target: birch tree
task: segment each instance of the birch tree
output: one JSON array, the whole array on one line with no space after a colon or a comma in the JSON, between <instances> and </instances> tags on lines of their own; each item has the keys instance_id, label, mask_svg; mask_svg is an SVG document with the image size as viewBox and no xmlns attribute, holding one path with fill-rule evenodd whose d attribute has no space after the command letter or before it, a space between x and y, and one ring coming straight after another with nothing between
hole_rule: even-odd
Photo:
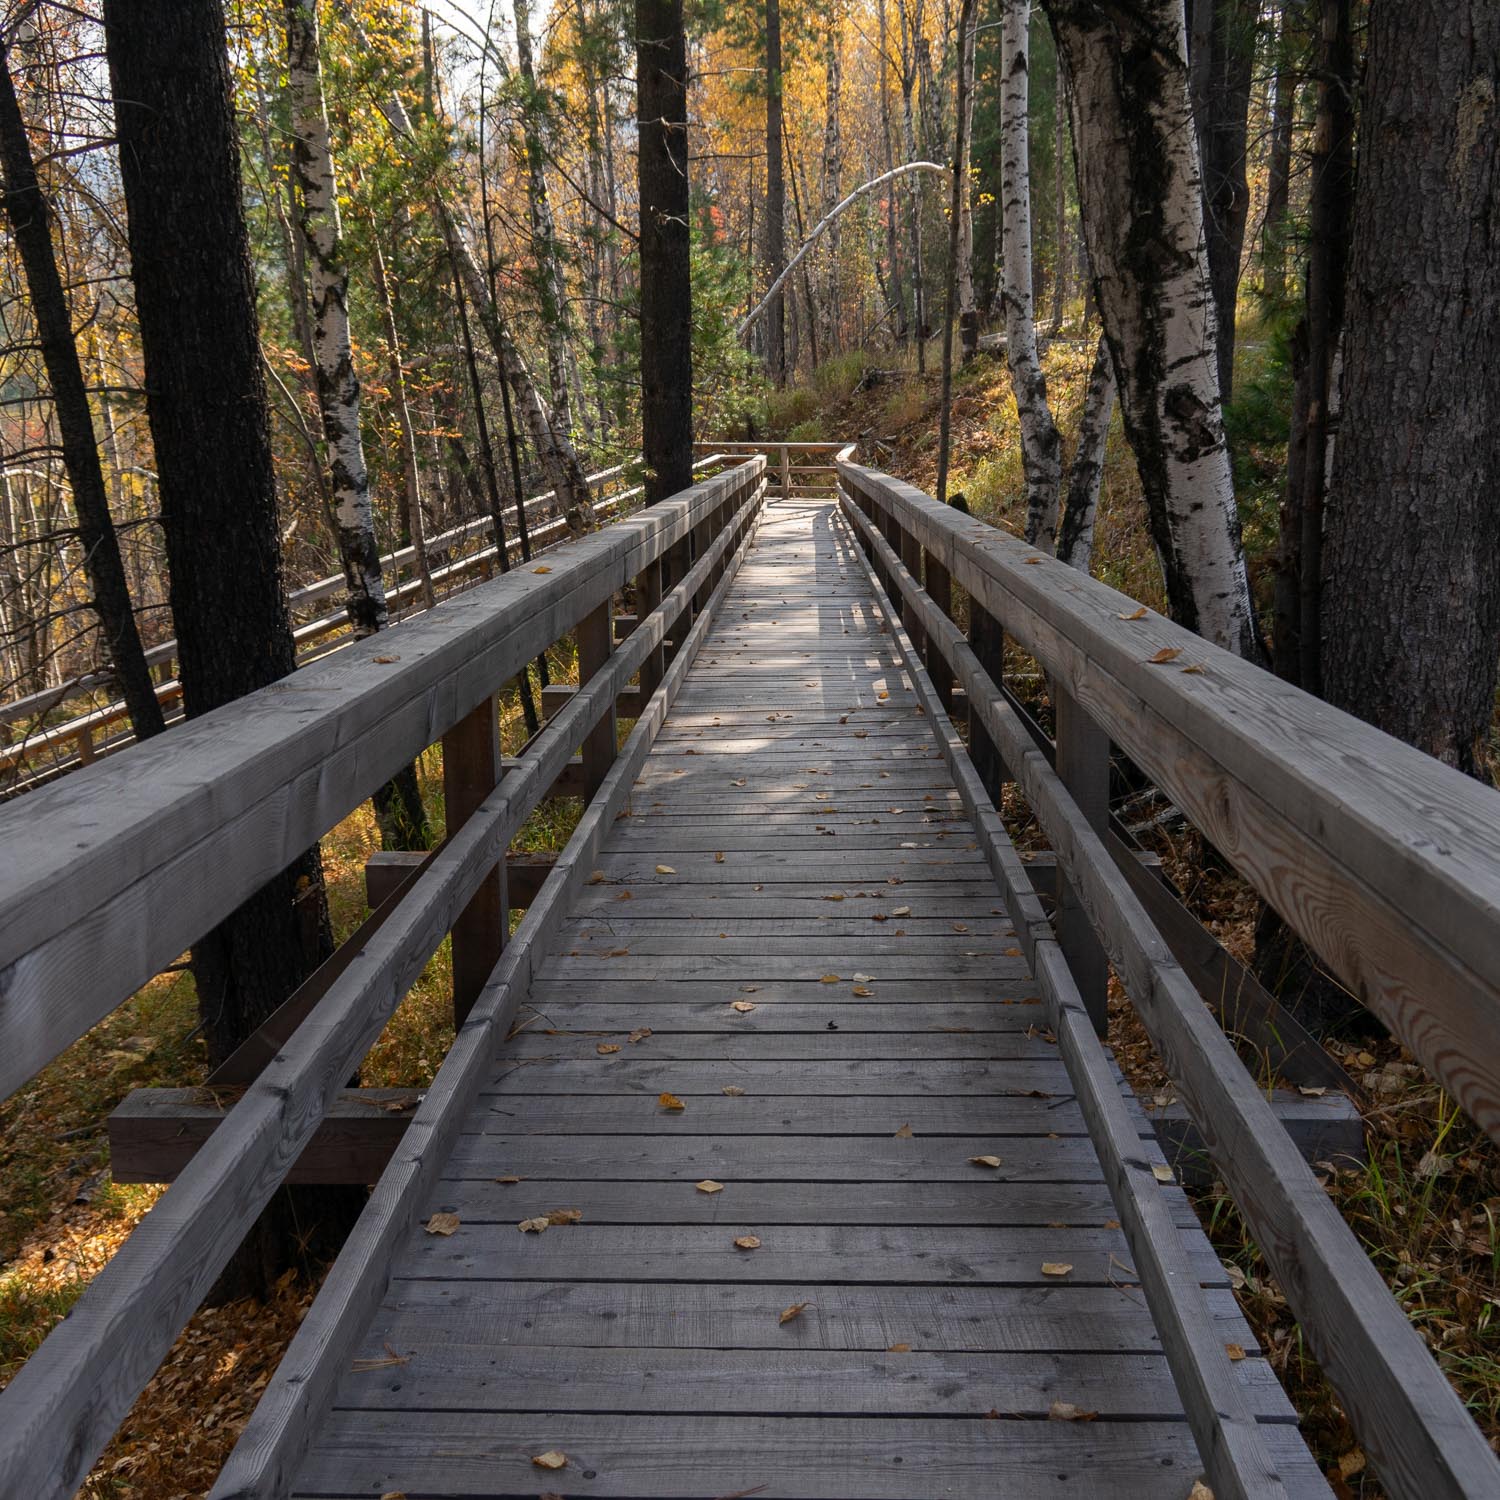
<instances>
[{"instance_id":1,"label":"birch tree","mask_svg":"<svg viewBox=\"0 0 1500 1500\"><path fill-rule=\"evenodd\" d=\"M968 364L978 353L979 323L973 272L973 198L971 172L977 31L977 20L972 7L961 6L959 23L958 116L955 146L955 166L959 187L957 198L957 234L954 246L954 273L959 328L963 362Z\"/></svg>"},{"instance_id":2,"label":"birch tree","mask_svg":"<svg viewBox=\"0 0 1500 1500\"><path fill-rule=\"evenodd\" d=\"M1112 358L1107 339L1100 335L1085 396L1084 407L1058 529L1056 555L1059 560L1084 572L1089 572L1097 511L1102 483L1106 443L1115 404L1116 388Z\"/></svg>"},{"instance_id":3,"label":"birch tree","mask_svg":"<svg viewBox=\"0 0 1500 1500\"><path fill-rule=\"evenodd\" d=\"M1002 40L1001 109L1003 282L1008 365L1018 413L1026 494L1026 538L1046 552L1054 549L1061 478L1061 439L1051 411L1037 344L1032 275L1032 225L1029 161L1029 42L1030 0L1004 0Z\"/></svg>"},{"instance_id":4,"label":"birch tree","mask_svg":"<svg viewBox=\"0 0 1500 1500\"><path fill-rule=\"evenodd\" d=\"M347 307L348 273L344 257L336 183L323 90L316 0L285 0L285 16L298 224L306 252L312 309L311 334L318 399L327 451L339 551L348 588L347 609L356 636L374 634L389 622L361 432L360 385L354 365Z\"/></svg>"},{"instance_id":5,"label":"birch tree","mask_svg":"<svg viewBox=\"0 0 1500 1500\"><path fill-rule=\"evenodd\" d=\"M538 89L533 62L528 0L514 0L518 68L523 84L522 119L524 147L528 177L528 206L531 223L535 276L547 349L553 421L564 432L571 430L570 383L573 358L571 346L572 331L563 267L544 166Z\"/></svg>"},{"instance_id":6,"label":"birch tree","mask_svg":"<svg viewBox=\"0 0 1500 1500\"><path fill-rule=\"evenodd\" d=\"M1146 0L1127 9L1098 0L1045 0L1070 87L1080 198L1096 293L1119 384L1121 411L1136 459L1173 618L1242 656L1258 657L1261 650L1246 571L1218 391L1216 320L1204 248L1201 182L1188 91L1182 0Z\"/></svg>"}]
</instances>

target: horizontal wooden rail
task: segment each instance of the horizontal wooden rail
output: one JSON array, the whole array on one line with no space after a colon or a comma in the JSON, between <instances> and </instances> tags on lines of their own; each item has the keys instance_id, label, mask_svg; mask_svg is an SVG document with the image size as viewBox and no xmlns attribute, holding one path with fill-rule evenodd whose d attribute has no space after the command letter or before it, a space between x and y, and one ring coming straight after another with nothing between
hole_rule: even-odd
<instances>
[{"instance_id":1,"label":"horizontal wooden rail","mask_svg":"<svg viewBox=\"0 0 1500 1500\"><path fill-rule=\"evenodd\" d=\"M861 557L923 711L933 724L946 763L999 886L1029 965L1042 987L1059 1048L1104 1170L1131 1254L1215 1496L1230 1500L1284 1500L1285 1493L1242 1388L1237 1382L1202 1291L1148 1161L1079 988L1031 884L1030 877L937 695L923 662L868 558ZM947 665L976 689L985 679L967 644L918 585L870 520L846 501L844 509L901 598L920 613L926 638L938 637ZM1072 804L1059 783L1058 795Z\"/></svg>"},{"instance_id":2,"label":"horizontal wooden rail","mask_svg":"<svg viewBox=\"0 0 1500 1500\"><path fill-rule=\"evenodd\" d=\"M45 751L72 744L76 751L37 769L19 783L29 786L133 742L124 701L115 701L56 725L40 728L0 748L0 772L25 765ZM347 613L342 607L294 626L293 637L300 667L352 642ZM112 673L85 674L71 682L0 705L0 725L41 718L73 694L113 683ZM499 551L492 541L430 572L433 585L443 598L492 574ZM415 577L400 581L399 570L414 563L415 551L410 546L382 556L382 569L393 574L386 599L393 619L421 605L422 581ZM528 516L535 509L541 522L529 533L533 551L540 551L567 539L569 532L564 518L544 519L555 492L549 491L526 500ZM470 520L427 541L428 558L442 556L493 532L493 520L488 515ZM289 592L288 605L294 615L310 604L336 598L348 586L339 574ZM633 486L595 501L595 516L603 522L644 491L642 486ZM157 685L156 694L173 723L180 715L181 683L174 677ZM145 660L151 670L169 670L177 658L174 638L148 649ZM625 465L590 474L590 485L597 488L624 475ZM715 450L694 461L694 473L721 465L728 456ZM507 552L512 562L522 554L519 535L507 527ZM95 735L118 724L126 730L98 742ZM513 504L502 515L513 526L517 510Z\"/></svg>"},{"instance_id":3,"label":"horizontal wooden rail","mask_svg":"<svg viewBox=\"0 0 1500 1500\"><path fill-rule=\"evenodd\" d=\"M624 649L641 658L663 639L663 620L694 594L702 577L728 562L728 566L577 829L451 1048L393 1157L212 1491L210 1500L259 1500L287 1495L312 1430L328 1405L369 1319L385 1294L394 1257L448 1157L496 1054L529 990L533 972L589 871L617 814L624 808L644 760L724 597L754 531L748 527L732 562L718 546L690 571L667 598L679 601L673 609L653 613Z\"/></svg>"},{"instance_id":4,"label":"horizontal wooden rail","mask_svg":"<svg viewBox=\"0 0 1500 1500\"><path fill-rule=\"evenodd\" d=\"M548 563L499 577L402 626L397 651L388 637L355 643L322 663L133 748L129 756L0 807L0 841L9 855L0 871L0 1098L11 1091L164 967L535 656L730 501L758 485L762 466L750 461L562 549Z\"/></svg>"},{"instance_id":5,"label":"horizontal wooden rail","mask_svg":"<svg viewBox=\"0 0 1500 1500\"><path fill-rule=\"evenodd\" d=\"M969 645L919 583L875 520L912 539L1054 674L1053 691L1074 694L1184 808L1239 806L1246 789L1284 759L1284 777L1301 780L1306 827L1301 868L1274 885L1281 896L1317 885L1319 865L1346 883L1359 879L1314 836L1320 787L1332 842L1350 789L1319 781L1317 771L1330 763L1369 764L1394 745L1411 778L1396 826L1389 859L1441 864L1444 855L1421 849L1408 808L1438 804L1451 816L1454 797L1500 809L1500 798L1380 734L1290 689L1163 621L1133 635L1134 603L992 528L957 515L890 477L848 463L841 465L845 511L891 585L965 689L969 705L1027 797L1235 1198L1387 1485L1402 1497L1500 1494L1500 1468L1487 1444L1196 993L1102 838ZM1277 832L1239 825L1225 852L1261 871L1271 860L1255 843ZM1255 740L1202 786L1203 753L1188 737L1196 731L1227 754L1241 737ZM1482 831L1464 853L1493 889L1500 876L1500 846L1486 856ZM1491 959L1500 955L1499 927L1488 926ZM1421 1034L1415 1000L1399 1011ZM1250 716L1270 696L1278 712ZM1169 662L1150 663L1149 656L1176 648ZM1427 878L1452 880L1452 871L1437 869ZM1179 682L1184 664L1203 667ZM1493 1068L1492 1049L1479 1061Z\"/></svg>"},{"instance_id":6,"label":"horizontal wooden rail","mask_svg":"<svg viewBox=\"0 0 1500 1500\"><path fill-rule=\"evenodd\" d=\"M97 902L77 923L63 998L71 1014L42 1044L51 1048L86 1012L132 991L138 971L182 950L180 907L197 934L227 914L283 862L281 848L302 848L389 777L391 769L465 717L540 648L609 602L616 591L696 530L709 525L711 540L676 587L534 741L531 751L448 839L168 1191L0 1397L0 1481L6 1494L71 1496L252 1222L302 1153L342 1085L575 748L613 707L615 696L752 524L764 492L760 463L751 461L571 546L540 572L513 573L471 593L453 610L425 618L404 637L400 661L383 661L357 645L288 693L280 683L139 747L123 763L26 801L27 824L61 837L64 858L32 866L58 899L73 885L72 911ZM0 923L17 972L43 980L49 967L29 968L37 953L56 954L69 934L8 872L0 881ZM79 788L106 782L115 796L92 801L93 839L57 835ZM33 1000L0 1014L0 1043L39 1044ZM280 836L256 848L242 818L250 808ZM0 839L18 832L20 806L0 811ZM123 914L156 913L132 936L120 926ZM222 715L221 733L206 741L195 729Z\"/></svg>"}]
</instances>

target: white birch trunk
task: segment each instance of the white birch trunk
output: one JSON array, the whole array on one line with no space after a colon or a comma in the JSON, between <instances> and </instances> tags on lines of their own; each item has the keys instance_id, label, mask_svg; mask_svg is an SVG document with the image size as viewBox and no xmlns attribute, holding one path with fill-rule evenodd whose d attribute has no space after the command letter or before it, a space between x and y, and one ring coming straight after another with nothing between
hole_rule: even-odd
<instances>
[{"instance_id":1,"label":"white birch trunk","mask_svg":"<svg viewBox=\"0 0 1500 1500\"><path fill-rule=\"evenodd\" d=\"M537 114L536 88L527 0L514 0L518 65L527 94L523 107L523 130L529 182L528 199L544 336L546 340L554 425L566 432L571 430L570 390L572 370L567 294L544 167L544 157Z\"/></svg>"},{"instance_id":2,"label":"white birch trunk","mask_svg":"<svg viewBox=\"0 0 1500 1500\"><path fill-rule=\"evenodd\" d=\"M961 146L958 165L960 176L959 223L955 272L962 359L967 364L978 352L979 322L973 276L972 174L971 170L977 22L971 20L960 40L961 87L965 101L964 120L960 128Z\"/></svg>"},{"instance_id":3,"label":"white birch trunk","mask_svg":"<svg viewBox=\"0 0 1500 1500\"><path fill-rule=\"evenodd\" d=\"M1104 327L1114 355L1123 418L1136 456L1172 612L1178 622L1242 656L1258 657L1261 650L1248 584L1220 406L1215 315L1204 240L1200 165L1190 107L1183 0L1146 0L1126 10L1086 0L1049 0L1049 10L1070 83L1084 230Z\"/></svg>"},{"instance_id":4,"label":"white birch trunk","mask_svg":"<svg viewBox=\"0 0 1500 1500\"><path fill-rule=\"evenodd\" d=\"M1029 36L1030 0L1003 0L1001 88L1003 281L1007 339L1007 360L1018 411L1027 506L1026 539L1046 552L1054 549L1061 478L1061 441L1050 407L1037 345L1032 274L1032 223L1029 166Z\"/></svg>"},{"instance_id":5,"label":"white birch trunk","mask_svg":"<svg viewBox=\"0 0 1500 1500\"><path fill-rule=\"evenodd\" d=\"M1057 538L1056 558L1086 573L1090 567L1094 531L1103 474L1107 436L1115 404L1116 384L1113 363L1107 339L1101 335L1091 372Z\"/></svg>"},{"instance_id":6,"label":"white birch trunk","mask_svg":"<svg viewBox=\"0 0 1500 1500\"><path fill-rule=\"evenodd\" d=\"M349 591L346 607L356 636L370 635L387 625L388 613L360 428L360 387L354 367L347 309L348 275L343 256L339 210L321 76L316 0L286 0L285 12L293 141L293 168L300 208L299 229L306 249L313 316L311 334L317 390L326 444L339 551Z\"/></svg>"}]
</instances>

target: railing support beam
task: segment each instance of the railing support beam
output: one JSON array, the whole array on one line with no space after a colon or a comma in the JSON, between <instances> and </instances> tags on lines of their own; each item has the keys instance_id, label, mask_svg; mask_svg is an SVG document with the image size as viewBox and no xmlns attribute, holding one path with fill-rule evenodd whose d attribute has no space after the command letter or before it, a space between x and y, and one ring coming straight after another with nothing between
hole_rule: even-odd
<instances>
[{"instance_id":1,"label":"railing support beam","mask_svg":"<svg viewBox=\"0 0 1500 1500\"><path fill-rule=\"evenodd\" d=\"M494 789L502 774L497 699L491 694L442 737L446 829L450 839ZM504 865L500 863L486 878L452 928L453 1001L455 1026L462 1024L504 948L508 925Z\"/></svg>"}]
</instances>

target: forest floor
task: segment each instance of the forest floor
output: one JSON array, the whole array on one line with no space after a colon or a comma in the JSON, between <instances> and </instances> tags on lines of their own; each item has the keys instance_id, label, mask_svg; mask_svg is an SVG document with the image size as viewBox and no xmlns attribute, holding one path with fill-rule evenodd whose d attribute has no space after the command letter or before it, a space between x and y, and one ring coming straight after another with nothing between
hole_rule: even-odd
<instances>
[{"instance_id":1,"label":"forest floor","mask_svg":"<svg viewBox=\"0 0 1500 1500\"><path fill-rule=\"evenodd\" d=\"M159 1188L113 1184L109 1176L105 1118L131 1088L201 1084L206 1072L190 974L160 976L0 1108L0 1383L7 1379L67 1310L160 1193ZM1493 1443L1500 1441L1500 1149L1476 1130L1396 1042L1368 1037L1329 1047L1370 1093L1368 1168L1324 1172L1327 1188ZM320 1269L286 1276L269 1303L238 1302L195 1315L80 1493L88 1500L167 1500L203 1494L226 1456L316 1291ZM1196 1192L1199 1212L1234 1281L1240 1301L1304 1417L1304 1430L1339 1496L1375 1500L1382 1494L1253 1239L1221 1188ZM865 362L850 358L825 367L816 383L772 398L772 434L806 440L871 435L882 442L881 465L930 490L935 478L938 380L908 372L855 394ZM1015 410L1003 361L983 356L956 378L952 480L977 515L1019 530L1022 512ZM1096 576L1144 603L1162 605L1160 578L1146 533L1137 478L1117 420L1109 444L1096 538ZM451 1040L446 946L393 1017L361 1071L366 1084L422 1089L429 1083ZM1180 823L1159 830L1158 851L1187 902L1238 958L1251 956L1257 902L1246 885L1201 854L1196 832ZM364 917L363 864L379 839L366 807L344 821L321 844L335 930L343 937ZM1252 577L1261 574L1275 517L1265 511L1280 454L1250 432L1239 472ZM1133 1008L1117 990L1110 1006L1110 1042L1136 1089L1149 1104L1173 1094ZM1046 366L1068 456L1092 356L1091 345L1062 339L1047 349ZM524 829L517 848L560 848L578 815L577 803L550 804ZM441 766L435 750L418 767L430 813L441 826ZM1243 384L1255 399L1257 369L1271 344L1242 338ZM1024 805L1007 801L1007 823L1023 846L1040 843ZM519 707L511 701L507 749L522 738ZM556 679L569 681L571 663L557 661Z\"/></svg>"}]
</instances>

